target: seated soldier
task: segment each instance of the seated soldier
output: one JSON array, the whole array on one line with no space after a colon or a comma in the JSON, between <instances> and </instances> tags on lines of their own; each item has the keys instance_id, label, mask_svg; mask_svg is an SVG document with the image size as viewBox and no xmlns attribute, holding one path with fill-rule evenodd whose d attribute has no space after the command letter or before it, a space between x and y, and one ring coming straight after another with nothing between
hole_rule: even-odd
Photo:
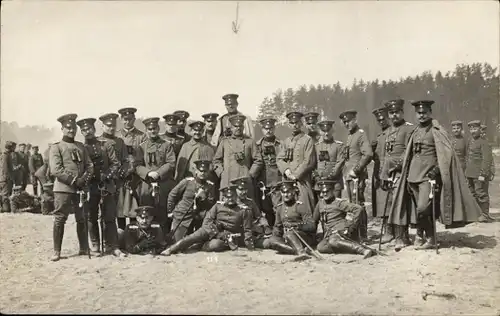
<instances>
[{"instance_id":1,"label":"seated soldier","mask_svg":"<svg viewBox=\"0 0 500 316\"><path fill-rule=\"evenodd\" d=\"M173 219L171 229L173 235L176 242L180 241L188 233L192 232L201 226L206 213L215 203L215 197L214 186L212 182L208 180L211 170L211 161L205 160L198 160L193 163L196 165L195 177L188 177L181 180L172 190L168 195L167 206L167 212Z\"/></svg>"},{"instance_id":2,"label":"seated soldier","mask_svg":"<svg viewBox=\"0 0 500 316\"><path fill-rule=\"evenodd\" d=\"M41 196L42 200L41 207L41 211L43 215L47 215L52 214L55 208L54 201L53 187L53 183L51 182L47 182L43 184L42 194Z\"/></svg>"},{"instance_id":3,"label":"seated soldier","mask_svg":"<svg viewBox=\"0 0 500 316\"><path fill-rule=\"evenodd\" d=\"M359 254L367 258L375 254L373 251L359 244L353 241L358 237L359 218L363 208L359 205L354 203L350 203L344 199L336 198L335 193L335 181L324 180L318 183L320 192L320 200L315 209L313 216L315 223L321 222L323 229L323 238L317 246L317 250L322 253L344 253Z\"/></svg>"},{"instance_id":4,"label":"seated soldier","mask_svg":"<svg viewBox=\"0 0 500 316\"><path fill-rule=\"evenodd\" d=\"M266 214L260 211L255 201L247 197L248 190L247 186L249 182L247 177L240 177L231 181L231 184L236 186L237 199L238 203L244 204L246 206L252 211L252 233L255 247L262 249L273 249L279 252L289 254L295 254L294 250L290 246L276 238L272 238L272 229L267 221Z\"/></svg>"},{"instance_id":5,"label":"seated soldier","mask_svg":"<svg viewBox=\"0 0 500 316\"><path fill-rule=\"evenodd\" d=\"M153 222L155 208L150 206L142 206L135 209L137 223L127 225L125 231L118 229L119 240L120 248L131 254L137 254L141 255L150 254L155 255L160 253L166 247L166 243L164 239L164 234L159 224Z\"/></svg>"},{"instance_id":6,"label":"seated soldier","mask_svg":"<svg viewBox=\"0 0 500 316\"><path fill-rule=\"evenodd\" d=\"M37 214L41 214L41 207L40 200L36 197L29 194L28 192L24 191L22 186L18 185L13 187L13 191L10 199L10 203L11 213L15 213L28 212Z\"/></svg>"},{"instance_id":7,"label":"seated soldier","mask_svg":"<svg viewBox=\"0 0 500 316\"><path fill-rule=\"evenodd\" d=\"M298 235L310 246L314 242L316 230L316 226L309 210L302 202L297 200L297 195L299 190L295 181L291 180L286 180L281 183L281 191L283 201L276 206L276 220L272 238L280 242L284 242L293 248L295 254L299 256L294 259L298 261L311 258L307 253Z\"/></svg>"},{"instance_id":8,"label":"seated soldier","mask_svg":"<svg viewBox=\"0 0 500 316\"><path fill-rule=\"evenodd\" d=\"M186 249L195 244L203 243L202 250L218 252L237 249L236 237L241 236L242 231L244 234L244 241L248 250L253 250L254 248L252 237L252 215L249 208L237 202L235 186L231 186L220 189L225 201L218 201L208 212L203 222L202 227L190 235L182 239L161 253L164 255L170 255Z\"/></svg>"}]
</instances>

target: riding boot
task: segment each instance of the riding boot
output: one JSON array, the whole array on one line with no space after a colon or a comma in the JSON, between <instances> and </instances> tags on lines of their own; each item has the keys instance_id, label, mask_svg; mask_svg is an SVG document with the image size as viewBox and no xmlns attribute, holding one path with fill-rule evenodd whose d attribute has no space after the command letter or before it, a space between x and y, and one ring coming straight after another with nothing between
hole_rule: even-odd
<instances>
[{"instance_id":1,"label":"riding boot","mask_svg":"<svg viewBox=\"0 0 500 316\"><path fill-rule=\"evenodd\" d=\"M50 260L53 261L57 261L60 259L60 255L62 247L62 244L64 232L64 224L59 224L54 222L53 227L53 241L54 253Z\"/></svg>"},{"instance_id":2,"label":"riding boot","mask_svg":"<svg viewBox=\"0 0 500 316\"><path fill-rule=\"evenodd\" d=\"M414 248L417 250L421 250L432 249L434 248L435 240L435 236L433 227L432 222L430 219L425 225L423 228L425 232L425 242L420 246Z\"/></svg>"},{"instance_id":3,"label":"riding boot","mask_svg":"<svg viewBox=\"0 0 500 316\"><path fill-rule=\"evenodd\" d=\"M161 254L167 256L178 252L184 250L188 248L192 245L201 242L206 241L206 240L205 236L198 234L196 232L184 238L174 244L166 249Z\"/></svg>"},{"instance_id":4,"label":"riding boot","mask_svg":"<svg viewBox=\"0 0 500 316\"><path fill-rule=\"evenodd\" d=\"M104 244L107 252L119 248L118 234L117 227L115 221L109 221L104 223Z\"/></svg>"},{"instance_id":5,"label":"riding boot","mask_svg":"<svg viewBox=\"0 0 500 316\"><path fill-rule=\"evenodd\" d=\"M305 249L300 240L294 233L290 232L291 233L286 234L285 239L286 240L288 244L290 244L292 249L294 250L294 254L297 254L296 259L295 257L294 261L300 261L305 260L311 258L311 256L307 254L306 250Z\"/></svg>"},{"instance_id":6,"label":"riding boot","mask_svg":"<svg viewBox=\"0 0 500 316\"><path fill-rule=\"evenodd\" d=\"M416 233L415 239L413 245L416 247L422 246L425 242L424 237L424 229L422 228L417 228Z\"/></svg>"},{"instance_id":7,"label":"riding boot","mask_svg":"<svg viewBox=\"0 0 500 316\"><path fill-rule=\"evenodd\" d=\"M336 248L340 248L341 251L346 253L363 255L364 260L365 259L374 255L375 253L371 250L362 246L347 240L336 240L335 243L334 247Z\"/></svg>"},{"instance_id":8,"label":"riding boot","mask_svg":"<svg viewBox=\"0 0 500 316\"><path fill-rule=\"evenodd\" d=\"M91 244L90 248L91 252L96 253L100 252L100 236L99 225L97 221L96 222L88 221L88 227Z\"/></svg>"},{"instance_id":9,"label":"riding boot","mask_svg":"<svg viewBox=\"0 0 500 316\"><path fill-rule=\"evenodd\" d=\"M287 254L295 254L295 250L290 246L285 243L278 240L270 239L269 240L269 248L274 250L278 252L278 253Z\"/></svg>"},{"instance_id":10,"label":"riding boot","mask_svg":"<svg viewBox=\"0 0 500 316\"><path fill-rule=\"evenodd\" d=\"M489 214L489 204L488 202L484 203L484 202L482 203L478 203L481 209L482 213L478 219L479 222L488 223L488 222L492 222L492 219L490 215Z\"/></svg>"},{"instance_id":11,"label":"riding boot","mask_svg":"<svg viewBox=\"0 0 500 316\"><path fill-rule=\"evenodd\" d=\"M388 224L387 223L387 219L385 219L384 218L383 223L385 223L385 228L386 228L381 240L381 244L389 243L390 242L395 238L394 227L396 225Z\"/></svg>"},{"instance_id":12,"label":"riding boot","mask_svg":"<svg viewBox=\"0 0 500 316\"><path fill-rule=\"evenodd\" d=\"M362 210L360 214L359 223L359 237L360 241L363 241L367 239L368 233L368 227L367 229L368 222L368 218L365 206L362 206Z\"/></svg>"},{"instance_id":13,"label":"riding boot","mask_svg":"<svg viewBox=\"0 0 500 316\"><path fill-rule=\"evenodd\" d=\"M79 247L80 249L79 254L85 254L89 248L89 245L87 233L85 230L85 223L81 222L77 222L76 227L78 240L79 242Z\"/></svg>"},{"instance_id":14,"label":"riding boot","mask_svg":"<svg viewBox=\"0 0 500 316\"><path fill-rule=\"evenodd\" d=\"M403 248L410 245L411 244L409 238L408 230L408 226L402 226L396 225L396 234L395 251L399 251Z\"/></svg>"}]
</instances>

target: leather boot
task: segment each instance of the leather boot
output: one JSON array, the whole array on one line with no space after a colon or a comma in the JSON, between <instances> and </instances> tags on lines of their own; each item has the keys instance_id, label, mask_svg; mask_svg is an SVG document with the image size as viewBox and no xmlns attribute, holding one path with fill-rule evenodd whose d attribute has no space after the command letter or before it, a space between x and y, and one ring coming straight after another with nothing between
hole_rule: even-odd
<instances>
[{"instance_id":1,"label":"leather boot","mask_svg":"<svg viewBox=\"0 0 500 316\"><path fill-rule=\"evenodd\" d=\"M49 259L52 261L57 261L60 259L60 255L61 251L64 232L64 225L62 224L58 224L54 222L53 227L53 239L54 255Z\"/></svg>"},{"instance_id":2,"label":"leather boot","mask_svg":"<svg viewBox=\"0 0 500 316\"><path fill-rule=\"evenodd\" d=\"M99 223L95 222L88 221L88 227L89 235L91 243L90 249L92 253L99 253L101 249L100 248L100 238Z\"/></svg>"},{"instance_id":3,"label":"leather boot","mask_svg":"<svg viewBox=\"0 0 500 316\"><path fill-rule=\"evenodd\" d=\"M419 227L418 229L417 227L415 239L413 245L416 247L422 246L425 242L424 237L424 229Z\"/></svg>"},{"instance_id":4,"label":"leather boot","mask_svg":"<svg viewBox=\"0 0 500 316\"><path fill-rule=\"evenodd\" d=\"M408 230L408 226L402 226L396 225L396 236L395 247L395 251L399 251L403 248L410 245L411 244L409 238Z\"/></svg>"},{"instance_id":5,"label":"leather boot","mask_svg":"<svg viewBox=\"0 0 500 316\"><path fill-rule=\"evenodd\" d=\"M297 236L293 233L289 233L288 235L287 233L285 240L290 244L292 249L294 250L294 254L298 254L297 255L294 259L294 261L301 261L306 260L311 258L311 256L307 254L307 253L302 243Z\"/></svg>"},{"instance_id":6,"label":"leather boot","mask_svg":"<svg viewBox=\"0 0 500 316\"><path fill-rule=\"evenodd\" d=\"M2 212L9 213L11 212L10 201L8 198L4 198L2 202Z\"/></svg>"},{"instance_id":7,"label":"leather boot","mask_svg":"<svg viewBox=\"0 0 500 316\"><path fill-rule=\"evenodd\" d=\"M194 234L186 237L177 242L162 252L161 251L161 255L169 256L170 255L178 252L188 248L192 245L196 243L204 241L200 238L197 238Z\"/></svg>"},{"instance_id":8,"label":"leather boot","mask_svg":"<svg viewBox=\"0 0 500 316\"><path fill-rule=\"evenodd\" d=\"M394 233L394 225L390 224L385 224L385 230L384 235L383 235L381 240L381 244L385 244L390 242L395 238ZM384 219L384 223L386 223L386 221L388 220Z\"/></svg>"},{"instance_id":9,"label":"leather boot","mask_svg":"<svg viewBox=\"0 0 500 316\"><path fill-rule=\"evenodd\" d=\"M415 247L416 250L420 250L433 249L435 245L434 245L436 240L435 239L432 222L428 222L424 228L425 234L426 236L425 241L421 246Z\"/></svg>"},{"instance_id":10,"label":"leather boot","mask_svg":"<svg viewBox=\"0 0 500 316\"><path fill-rule=\"evenodd\" d=\"M367 238L368 234L368 230L367 226L368 222L368 218L367 214L366 209L363 205L362 207L362 210L360 214L359 225L359 235L360 241L365 241Z\"/></svg>"},{"instance_id":11,"label":"leather boot","mask_svg":"<svg viewBox=\"0 0 500 316\"><path fill-rule=\"evenodd\" d=\"M295 254L295 250L290 246L283 242L277 240L269 239L269 248L270 248L277 251L278 253L287 254Z\"/></svg>"},{"instance_id":12,"label":"leather boot","mask_svg":"<svg viewBox=\"0 0 500 316\"><path fill-rule=\"evenodd\" d=\"M85 230L85 223L82 222L80 223L77 222L76 227L79 244L80 251L79 252L80 255L86 254L89 249L89 245L87 233Z\"/></svg>"},{"instance_id":13,"label":"leather boot","mask_svg":"<svg viewBox=\"0 0 500 316\"><path fill-rule=\"evenodd\" d=\"M375 255L375 252L369 249L357 244L347 240L336 240L334 247L340 250L345 253L363 255L364 260L365 259L374 255Z\"/></svg>"}]
</instances>

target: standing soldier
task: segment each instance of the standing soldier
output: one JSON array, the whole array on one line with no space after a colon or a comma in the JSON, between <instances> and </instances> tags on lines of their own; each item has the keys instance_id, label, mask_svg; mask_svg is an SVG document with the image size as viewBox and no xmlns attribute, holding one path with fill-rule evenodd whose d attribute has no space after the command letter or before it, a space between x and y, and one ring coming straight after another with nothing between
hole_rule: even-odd
<instances>
[{"instance_id":1,"label":"standing soldier","mask_svg":"<svg viewBox=\"0 0 500 316\"><path fill-rule=\"evenodd\" d=\"M344 158L346 161L344 178L346 179L348 197L350 201L354 201L363 207L360 219L360 239L367 239L367 217L366 210L364 206L365 199L364 194L368 177L367 166L370 162L373 156L371 145L364 131L360 129L357 123L357 111L353 110L349 110L340 114L340 118L347 129L349 133L344 154Z\"/></svg>"},{"instance_id":2,"label":"standing soldier","mask_svg":"<svg viewBox=\"0 0 500 316\"><path fill-rule=\"evenodd\" d=\"M216 150L216 144L215 146L210 143L212 143L212 139L217 125L217 119L219 115L218 113L207 113L202 115L203 118L206 125L205 126L205 136L204 134L205 139L209 144L213 146L214 150Z\"/></svg>"},{"instance_id":3,"label":"standing soldier","mask_svg":"<svg viewBox=\"0 0 500 316\"><path fill-rule=\"evenodd\" d=\"M316 112L308 112L304 114L304 117L306 124L307 133L317 144L320 140L321 135L318 130L318 118L320 114Z\"/></svg>"},{"instance_id":4,"label":"standing soldier","mask_svg":"<svg viewBox=\"0 0 500 316\"><path fill-rule=\"evenodd\" d=\"M281 145L281 141L275 136L275 128L276 119L269 117L267 117L260 120L260 123L262 130L264 136L256 142L258 153L260 154L263 164L256 165L257 170L256 170L258 186L259 190L257 196L257 200L260 208L265 214L267 220L271 227L274 225L275 219L275 215L274 208L281 202L281 195L276 188L276 186L282 179L282 175L277 164L277 154L279 151Z\"/></svg>"},{"instance_id":5,"label":"standing soldier","mask_svg":"<svg viewBox=\"0 0 500 316\"><path fill-rule=\"evenodd\" d=\"M400 180L394 190L394 194L387 223L400 226L417 225L417 237L415 241L416 249L431 249L436 241L434 227L433 214L448 228L458 227L477 220L481 212L468 189L465 177L459 170L459 161L455 154L447 132L437 121L432 119L432 105L434 101L423 100L412 102L419 124L411 134L408 143L408 148L405 152L401 170ZM439 189L434 193L434 198L429 198L433 184L433 180Z\"/></svg>"},{"instance_id":6,"label":"standing soldier","mask_svg":"<svg viewBox=\"0 0 500 316\"><path fill-rule=\"evenodd\" d=\"M58 261L60 257L65 225L67 219L70 214L75 214L76 228L80 248L79 255L86 255L89 250L88 239L83 211L83 207L79 207L79 202L81 201L80 192L84 191L93 175L93 164L83 143L74 140L77 129L76 120L77 114L68 114L60 117L58 119L62 126L63 137L61 141L55 143L50 147L49 162L51 174L55 177L54 190L54 202L55 206L54 215L53 237L54 243L54 254L51 258L52 261Z\"/></svg>"},{"instance_id":7,"label":"standing soldier","mask_svg":"<svg viewBox=\"0 0 500 316\"><path fill-rule=\"evenodd\" d=\"M9 198L12 193L12 189L14 184L14 171L12 161L12 153L14 153L15 148L16 144L11 141L7 141L5 145L5 149L0 155L0 212L5 212L10 213L10 202Z\"/></svg>"},{"instance_id":8,"label":"standing soldier","mask_svg":"<svg viewBox=\"0 0 500 316\"><path fill-rule=\"evenodd\" d=\"M489 181L493 181L494 180L495 172L495 166L493 157L491 161L490 172L490 177ZM481 137L487 141L488 143L487 130L487 126L483 124L481 126Z\"/></svg>"},{"instance_id":9,"label":"standing soldier","mask_svg":"<svg viewBox=\"0 0 500 316\"><path fill-rule=\"evenodd\" d=\"M285 179L296 181L299 191L299 199L304 208L308 209L312 216L315 204L311 181L311 173L316 167L316 156L314 140L302 131L303 124L302 120L303 114L299 112L291 112L286 115L289 121L289 124L292 129L292 136L287 138L282 145L277 157L277 162L279 170L283 174Z\"/></svg>"},{"instance_id":10,"label":"standing soldier","mask_svg":"<svg viewBox=\"0 0 500 316\"><path fill-rule=\"evenodd\" d=\"M85 139L85 147L92 161L94 169L93 176L89 183L89 201L84 205L87 209L88 219L88 227L91 244L90 250L97 255L106 250L101 248L100 241L103 238L107 252L119 257L124 254L119 250L116 217L116 200L114 196L116 192L114 180L116 177L120 164L116 156L115 148L111 142L96 138L95 133L95 118L80 119L77 123L81 132ZM103 230L103 236L100 236L98 220L100 208L101 224L104 224Z\"/></svg>"},{"instance_id":11,"label":"standing soldier","mask_svg":"<svg viewBox=\"0 0 500 316\"><path fill-rule=\"evenodd\" d=\"M238 94L225 94L222 98L225 102L227 113L218 118L218 122L214 132L211 139L211 144L214 146L218 146L218 145L224 137L228 137L232 135L232 126L229 121L229 118L237 114L244 115L238 111L238 102L237 100L239 96ZM252 139L253 139L253 126L251 118L245 115L245 122L243 130L243 134Z\"/></svg>"},{"instance_id":12,"label":"standing soldier","mask_svg":"<svg viewBox=\"0 0 500 316\"><path fill-rule=\"evenodd\" d=\"M171 144L159 136L159 118L155 117L142 120L146 128L147 138L140 146L141 154L140 164L136 168L136 173L143 180L140 193L140 205L150 206L155 207L156 216L155 221L160 224L162 230L165 234L169 232L170 228L170 221L167 217L167 198L170 191L175 185L174 177L175 165L175 154Z\"/></svg>"},{"instance_id":13,"label":"standing soldier","mask_svg":"<svg viewBox=\"0 0 500 316\"><path fill-rule=\"evenodd\" d=\"M43 165L35 171L35 177L41 182L42 186L42 193L43 191L43 184L48 183L53 183L54 180L50 173L49 164L49 156L51 143L49 143L46 149L43 154L42 158L43 160Z\"/></svg>"},{"instance_id":14,"label":"standing soldier","mask_svg":"<svg viewBox=\"0 0 500 316\"><path fill-rule=\"evenodd\" d=\"M141 181L134 171L133 167L137 166L139 158L141 160L141 154L139 151L139 146L146 139L146 135L140 130L135 127L135 123L136 119L135 114L138 109L131 107L118 109L123 124L123 128L118 133L118 137L122 139L126 148L127 155L125 160L129 163L128 168L124 168L125 172L121 171L120 174L124 182L118 193L117 223L119 228L125 229L126 223L126 219L129 218L130 222L135 222L135 214L134 210L138 207L138 192L140 189Z\"/></svg>"},{"instance_id":15,"label":"standing soldier","mask_svg":"<svg viewBox=\"0 0 500 316\"><path fill-rule=\"evenodd\" d=\"M249 137L243 133L244 129L244 123L247 118L243 115L237 114L228 119L232 126L230 137L226 137L221 140L214 157L214 171L220 179L220 188L228 187L231 180L239 177L250 176L248 185L249 189L249 197L255 199L254 185L252 180L256 177L257 171L263 163L260 156L257 151L256 143Z\"/></svg>"},{"instance_id":16,"label":"standing soldier","mask_svg":"<svg viewBox=\"0 0 500 316\"><path fill-rule=\"evenodd\" d=\"M174 114L168 114L163 116L166 124L165 126L166 130L160 137L168 143L172 147L174 151L175 156L176 160L180 151L185 140L184 137L178 134L178 125L179 117Z\"/></svg>"},{"instance_id":17,"label":"standing soldier","mask_svg":"<svg viewBox=\"0 0 500 316\"><path fill-rule=\"evenodd\" d=\"M376 140L372 144L374 166L373 166L371 187L372 201L372 216L382 218L382 226L386 226L385 233L383 237L384 242L388 242L392 240L394 235L392 227L388 227L385 225L387 213L385 213L387 194L389 194L386 188L381 186L381 172L385 162L386 146L386 138L390 125L388 115L388 107L383 107L372 110L372 112L382 130L377 136Z\"/></svg>"},{"instance_id":18,"label":"standing soldier","mask_svg":"<svg viewBox=\"0 0 500 316\"><path fill-rule=\"evenodd\" d=\"M178 117L178 121L177 126L178 126L177 131L177 135L181 137L183 140L182 144L186 143L187 142L191 139L191 137L187 132L186 134L185 128L187 123L187 119L191 116L190 115L187 111L179 110L178 110L173 112L173 115L175 115Z\"/></svg>"},{"instance_id":19,"label":"standing soldier","mask_svg":"<svg viewBox=\"0 0 500 316\"><path fill-rule=\"evenodd\" d=\"M452 135L451 139L454 150L460 162L461 167L465 172L466 163L466 159L465 159L467 151L467 141L464 137L463 126L463 122L457 120L451 122L452 130Z\"/></svg>"},{"instance_id":20,"label":"standing soldier","mask_svg":"<svg viewBox=\"0 0 500 316\"><path fill-rule=\"evenodd\" d=\"M334 193L336 197L341 198L342 192L344 185L342 177L342 169L344 165L343 154L344 147L342 142L334 139L333 132L334 120L325 120L318 123L321 139L315 146L316 152L317 168L313 173L314 190L320 190L316 185L319 180L332 180L334 183Z\"/></svg>"},{"instance_id":21,"label":"standing soldier","mask_svg":"<svg viewBox=\"0 0 500 316\"><path fill-rule=\"evenodd\" d=\"M168 196L167 207L168 215L172 214L173 219L171 228L175 241L177 242L193 231L200 227L207 211L212 207L216 200L213 182L208 180L211 170L211 160L197 160L193 162L196 169L192 176L182 178L180 182L171 190Z\"/></svg>"},{"instance_id":22,"label":"standing soldier","mask_svg":"<svg viewBox=\"0 0 500 316\"><path fill-rule=\"evenodd\" d=\"M31 183L33 187L33 194L38 197L38 180L35 174L38 169L44 165L43 157L42 156L38 151L38 146L33 146L32 148L32 152L29 158L29 170L31 179Z\"/></svg>"},{"instance_id":23,"label":"standing soldier","mask_svg":"<svg viewBox=\"0 0 500 316\"><path fill-rule=\"evenodd\" d=\"M469 188L480 207L482 211L482 215L479 219L480 222L488 222L492 220L489 214L490 199L489 196L489 183L491 176L492 150L487 140L481 137L480 122L479 120L475 120L468 123L471 139L469 140L465 175L467 177Z\"/></svg>"},{"instance_id":24,"label":"standing soldier","mask_svg":"<svg viewBox=\"0 0 500 316\"><path fill-rule=\"evenodd\" d=\"M187 177L192 177L196 173L197 169L193 162L199 160L207 160L212 161L215 154L215 152L211 145L208 144L203 137L205 123L199 121L195 121L189 124L192 131L192 138L187 142L183 144L178 156L177 157L177 161L175 173L175 179L177 184L183 179ZM209 174L213 177L213 176L209 170Z\"/></svg>"},{"instance_id":25,"label":"standing soldier","mask_svg":"<svg viewBox=\"0 0 500 316\"><path fill-rule=\"evenodd\" d=\"M404 120L404 100L399 99L390 101L385 104L387 108L392 125L387 131L385 141L385 157L380 175L381 181L381 188L390 194L387 206L389 209L393 200L393 192L394 181L391 182L391 178L396 179L401 178L402 167L404 155L408 145L411 134L416 127L412 124ZM409 243L408 231L409 227L405 226L395 226L387 223L386 233L382 238L382 243L387 243L395 238L395 248L400 249ZM387 209L386 216L390 213ZM392 236L390 233L392 230Z\"/></svg>"},{"instance_id":26,"label":"standing soldier","mask_svg":"<svg viewBox=\"0 0 500 316\"><path fill-rule=\"evenodd\" d=\"M27 181L29 177L29 173L28 158L26 152L25 154L26 148L26 144L22 143L18 145L18 150L16 153L18 161L19 170L19 174L17 176L17 184L22 186L20 188L24 191L25 190L28 183Z\"/></svg>"}]
</instances>

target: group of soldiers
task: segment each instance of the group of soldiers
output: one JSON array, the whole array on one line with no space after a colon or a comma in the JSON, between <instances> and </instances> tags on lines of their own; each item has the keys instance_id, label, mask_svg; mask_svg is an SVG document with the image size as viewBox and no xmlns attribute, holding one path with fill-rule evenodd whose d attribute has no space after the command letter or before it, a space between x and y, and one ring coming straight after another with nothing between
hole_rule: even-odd
<instances>
[{"instance_id":1,"label":"group of soldiers","mask_svg":"<svg viewBox=\"0 0 500 316\"><path fill-rule=\"evenodd\" d=\"M70 214L74 214L81 255L101 255L108 253L117 256L148 253L169 255L192 248L207 251L223 251L243 246L250 250L262 248L296 256L297 261L324 253L351 253L368 257L379 253L365 243L368 239L368 217L365 206L366 184L371 183L373 216L383 219L379 244L391 242L397 251L411 244L408 228L417 227L414 243L416 249L430 249L437 246L435 222L439 219L449 229L477 221L490 222L488 186L494 175L491 148L482 133L479 121L469 122L471 139L464 140L460 122L453 122L452 138L432 116L433 101L413 101L418 125L404 121L405 100L390 100L373 112L382 130L372 143L357 122L357 111L349 110L340 114L339 119L349 133L345 143L334 138L335 120L321 119L318 113L291 112L286 115L292 134L283 140L275 136L276 119L268 116L259 121L263 134L262 139L254 140L251 118L238 111L238 94L223 95L227 114L205 113L203 119L189 122L190 133L186 132L188 112L178 111L165 115L166 131L160 134L159 117L143 119L145 133L135 126L137 108L127 108L100 116L104 134L96 137L95 118L77 119L77 113L59 116L63 136L61 141L51 144L37 171L39 181L52 187L54 223L53 230L54 253L50 260L60 260L65 223ZM10 179L10 165L2 163L2 202ZM74 141L79 126L85 142ZM118 118L123 122L123 129L116 131ZM3 154L11 157L12 143ZM373 161L371 180L367 167Z\"/></svg>"}]
</instances>

